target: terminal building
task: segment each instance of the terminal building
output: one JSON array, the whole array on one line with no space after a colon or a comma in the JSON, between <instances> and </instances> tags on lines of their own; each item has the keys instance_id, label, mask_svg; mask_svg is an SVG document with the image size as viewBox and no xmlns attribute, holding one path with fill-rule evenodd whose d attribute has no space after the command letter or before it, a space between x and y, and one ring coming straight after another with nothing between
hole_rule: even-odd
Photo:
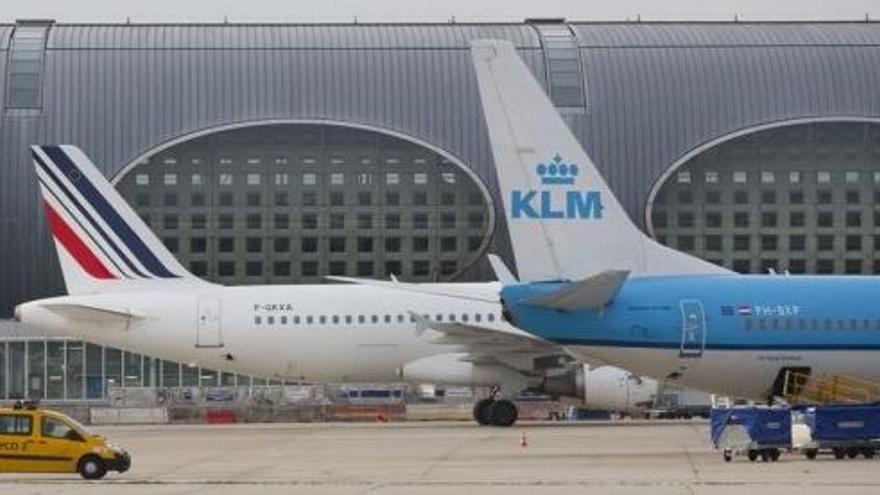
<instances>
[{"instance_id":1,"label":"terminal building","mask_svg":"<svg viewBox=\"0 0 880 495\"><path fill-rule=\"evenodd\" d=\"M321 283L327 274L420 281L480 281L493 277L484 254L497 253L514 266L468 47L472 39L497 38L512 41L639 226L663 243L743 273L766 272L880 274L880 25L874 22L762 23L578 23L554 18L507 24L193 24L189 25L61 24L48 20L23 20L0 26L0 315L0 377L0 399L105 400L109 388L239 385L265 382L74 341L39 338L7 321L18 302L64 293L51 236L42 216L28 146L37 143L69 143L81 146L176 255L195 274L222 284Z\"/></svg>"}]
</instances>

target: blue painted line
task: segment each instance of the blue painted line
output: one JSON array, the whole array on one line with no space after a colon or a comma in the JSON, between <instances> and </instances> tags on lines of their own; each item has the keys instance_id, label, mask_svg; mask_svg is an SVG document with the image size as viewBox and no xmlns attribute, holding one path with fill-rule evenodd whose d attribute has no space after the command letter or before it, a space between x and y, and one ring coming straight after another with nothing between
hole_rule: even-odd
<instances>
[{"instance_id":1,"label":"blue painted line","mask_svg":"<svg viewBox=\"0 0 880 495\"><path fill-rule=\"evenodd\" d=\"M145 274L140 271L118 246L88 211L80 203L65 185L42 159L37 153L32 150L32 155L37 163L52 180L64 194L67 198L80 212L113 250L132 271L142 278L148 278Z\"/></svg>"},{"instance_id":2,"label":"blue painted line","mask_svg":"<svg viewBox=\"0 0 880 495\"><path fill-rule=\"evenodd\" d=\"M145 267L156 276L162 278L178 278L178 276L168 270L125 221L88 179L77 167L64 151L58 146L45 146L41 147L46 153L112 229L140 262Z\"/></svg>"}]
</instances>

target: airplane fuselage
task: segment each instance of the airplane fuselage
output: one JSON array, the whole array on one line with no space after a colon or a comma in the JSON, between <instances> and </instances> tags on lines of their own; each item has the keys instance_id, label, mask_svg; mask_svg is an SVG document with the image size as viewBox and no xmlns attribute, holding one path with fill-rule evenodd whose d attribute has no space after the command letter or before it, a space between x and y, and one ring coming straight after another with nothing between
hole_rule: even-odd
<instances>
[{"instance_id":1,"label":"airplane fuselage","mask_svg":"<svg viewBox=\"0 0 880 495\"><path fill-rule=\"evenodd\" d=\"M631 277L624 283L611 304L602 311L564 312L536 307L525 302L528 298L558 289L566 282L549 282L507 286L501 294L517 326L547 340L564 346L585 359L599 360L659 379L666 379L708 391L752 398L767 398L781 369L800 368L814 373L850 375L880 381L880 277L826 276L695 275L675 276Z\"/></svg>"},{"instance_id":2,"label":"airplane fuselage","mask_svg":"<svg viewBox=\"0 0 880 495\"><path fill-rule=\"evenodd\" d=\"M502 322L499 304L480 300L415 293L370 286L329 284L316 286L282 286L218 287L195 290L142 291L82 296L67 296L33 301L22 305L19 316L26 325L52 335L68 336L176 361L253 375L308 381L399 381L400 366L419 358L457 351L456 346L444 346L420 335L411 312L426 315L432 320L473 322L486 327L511 328ZM122 308L138 316L125 318L108 315L105 321L95 322L93 312L80 321L68 311L60 314L51 310L52 305L78 303L111 308ZM449 284L455 291L497 293L498 285L491 284Z\"/></svg>"}]
</instances>

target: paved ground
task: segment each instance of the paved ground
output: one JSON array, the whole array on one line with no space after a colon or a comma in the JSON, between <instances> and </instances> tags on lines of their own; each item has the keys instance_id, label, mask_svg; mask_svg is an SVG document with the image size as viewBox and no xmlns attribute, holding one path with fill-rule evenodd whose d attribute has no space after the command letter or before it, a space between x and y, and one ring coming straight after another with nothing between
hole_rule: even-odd
<instances>
[{"instance_id":1,"label":"paved ground","mask_svg":"<svg viewBox=\"0 0 880 495\"><path fill-rule=\"evenodd\" d=\"M835 461L827 456L810 462L799 456L784 456L777 464L750 463L742 457L727 465L707 444L707 425L699 423L647 424L525 424L509 429L483 428L465 423L404 423L396 424L337 424L125 427L100 429L113 441L126 446L133 453L133 470L123 475L111 474L103 482L87 483L70 476L0 475L0 493L16 494L230 494L438 494L607 494L611 495L726 494L761 493L843 495L875 492L880 486L880 459ZM520 446L522 435L526 434L527 447Z\"/></svg>"}]
</instances>

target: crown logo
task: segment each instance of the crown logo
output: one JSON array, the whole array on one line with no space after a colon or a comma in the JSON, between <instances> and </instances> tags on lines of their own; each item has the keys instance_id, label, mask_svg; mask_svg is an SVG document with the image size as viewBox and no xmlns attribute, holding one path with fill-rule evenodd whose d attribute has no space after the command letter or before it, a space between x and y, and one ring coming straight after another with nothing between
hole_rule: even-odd
<instances>
[{"instance_id":1,"label":"crown logo","mask_svg":"<svg viewBox=\"0 0 880 495\"><path fill-rule=\"evenodd\" d=\"M549 163L539 163L536 167L536 171L543 185L572 185L579 172L578 166L574 163L568 164L564 162L561 156L557 153Z\"/></svg>"}]
</instances>

